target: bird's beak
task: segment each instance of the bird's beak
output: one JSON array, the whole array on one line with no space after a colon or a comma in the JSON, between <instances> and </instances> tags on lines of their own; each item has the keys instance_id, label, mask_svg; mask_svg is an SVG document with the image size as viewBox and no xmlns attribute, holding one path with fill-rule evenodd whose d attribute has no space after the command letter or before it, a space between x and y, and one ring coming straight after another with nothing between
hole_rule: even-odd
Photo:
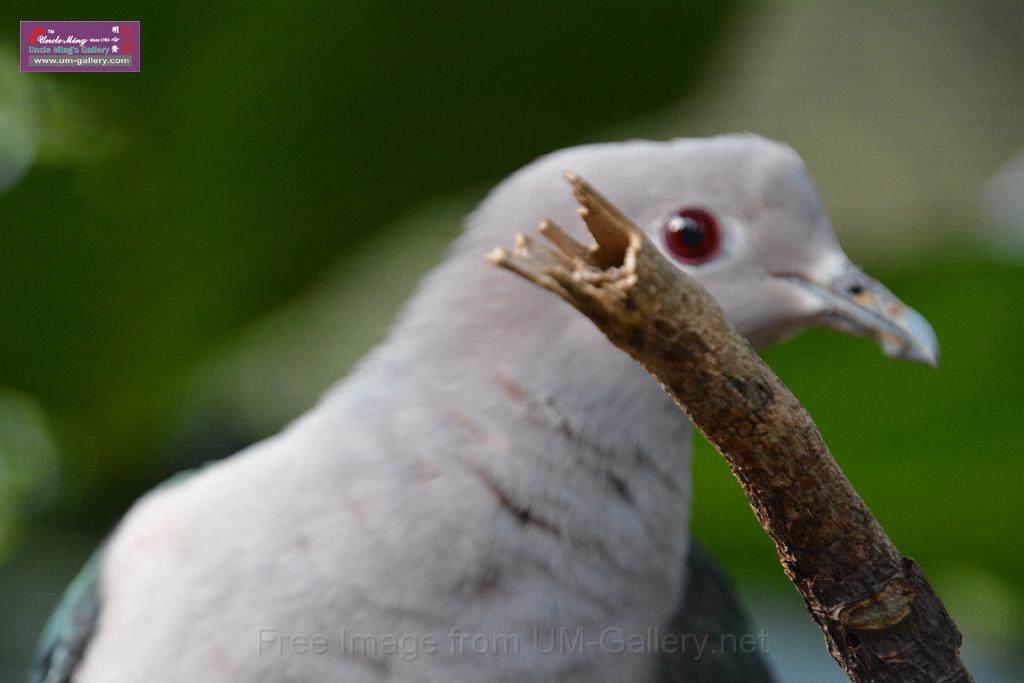
<instances>
[{"instance_id":1,"label":"bird's beak","mask_svg":"<svg viewBox=\"0 0 1024 683\"><path fill-rule=\"evenodd\" d=\"M823 311L814 320L825 326L852 334L870 336L877 340L886 355L894 358L937 366L939 357L938 340L932 327L922 315L899 300L884 285L868 276L856 267L849 265L838 275L825 282L820 282L798 275L783 276L819 300Z\"/></svg>"}]
</instances>

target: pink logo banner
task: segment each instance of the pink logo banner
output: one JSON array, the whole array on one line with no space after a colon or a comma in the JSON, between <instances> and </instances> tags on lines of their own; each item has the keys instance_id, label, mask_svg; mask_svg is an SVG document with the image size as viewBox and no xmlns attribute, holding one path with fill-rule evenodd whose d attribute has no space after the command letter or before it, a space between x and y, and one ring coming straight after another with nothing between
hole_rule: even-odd
<instances>
[{"instance_id":1,"label":"pink logo banner","mask_svg":"<svg viewBox=\"0 0 1024 683\"><path fill-rule=\"evenodd\" d=\"M25 72L140 72L140 21L21 21L20 26L20 71Z\"/></svg>"}]
</instances>

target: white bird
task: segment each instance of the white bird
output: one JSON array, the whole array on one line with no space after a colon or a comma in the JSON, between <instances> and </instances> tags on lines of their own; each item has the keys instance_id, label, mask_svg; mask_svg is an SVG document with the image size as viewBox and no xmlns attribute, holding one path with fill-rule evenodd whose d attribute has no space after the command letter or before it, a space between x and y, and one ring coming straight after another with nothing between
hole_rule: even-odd
<instances>
[{"instance_id":1,"label":"white bird","mask_svg":"<svg viewBox=\"0 0 1024 683\"><path fill-rule=\"evenodd\" d=\"M701 577L688 582L691 426L649 375L566 303L485 262L484 253L548 216L582 238L585 233L560 174L569 169L588 179L716 297L732 324L755 345L766 345L816 323L878 338L889 355L935 364L938 344L929 323L856 268L843 253L815 187L798 155L786 146L750 134L709 138L598 144L567 149L539 159L502 182L467 220L467 228L442 264L426 277L386 338L311 410L272 438L148 494L133 507L68 594L44 636L33 680L87 683L294 681L311 682L616 682L702 680L696 640L675 645L694 665L675 668L663 634L687 628L689 610L709 601L724 584Z\"/></svg>"}]
</instances>

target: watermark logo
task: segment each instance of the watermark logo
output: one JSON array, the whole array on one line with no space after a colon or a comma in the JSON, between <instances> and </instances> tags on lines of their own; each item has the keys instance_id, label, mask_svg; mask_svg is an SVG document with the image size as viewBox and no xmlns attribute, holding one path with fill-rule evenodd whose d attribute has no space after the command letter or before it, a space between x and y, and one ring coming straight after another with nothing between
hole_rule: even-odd
<instances>
[{"instance_id":1,"label":"watermark logo","mask_svg":"<svg viewBox=\"0 0 1024 683\"><path fill-rule=\"evenodd\" d=\"M140 50L140 21L21 21L20 26L20 71L25 72L139 72L141 63Z\"/></svg>"}]
</instances>

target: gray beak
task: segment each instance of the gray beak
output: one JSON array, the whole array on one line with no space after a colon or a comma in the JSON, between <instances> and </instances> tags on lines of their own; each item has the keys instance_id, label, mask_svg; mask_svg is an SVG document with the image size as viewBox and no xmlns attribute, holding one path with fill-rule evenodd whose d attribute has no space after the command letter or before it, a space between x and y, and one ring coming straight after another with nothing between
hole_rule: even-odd
<instances>
[{"instance_id":1,"label":"gray beak","mask_svg":"<svg viewBox=\"0 0 1024 683\"><path fill-rule=\"evenodd\" d=\"M852 265L829 283L818 283L797 275L782 276L811 293L821 301L824 309L818 320L822 325L852 334L874 337L887 355L894 358L937 366L939 357L938 340L932 327L922 315L902 302L880 283Z\"/></svg>"}]
</instances>

